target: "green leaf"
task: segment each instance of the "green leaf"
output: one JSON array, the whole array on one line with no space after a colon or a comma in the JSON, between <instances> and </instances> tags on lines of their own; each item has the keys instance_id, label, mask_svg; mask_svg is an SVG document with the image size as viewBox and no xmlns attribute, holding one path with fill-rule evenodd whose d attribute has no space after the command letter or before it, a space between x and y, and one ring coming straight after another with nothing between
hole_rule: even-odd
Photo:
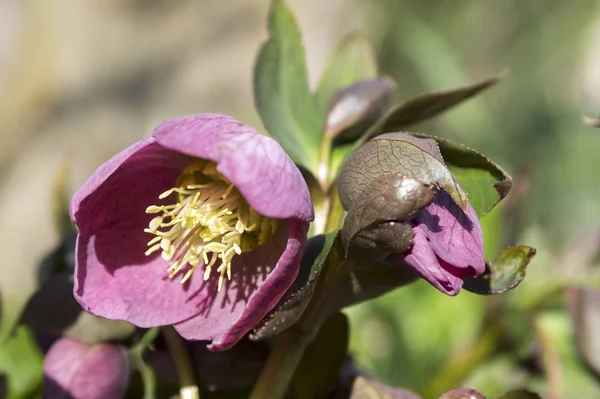
<instances>
[{"instance_id":1,"label":"green leaf","mask_svg":"<svg viewBox=\"0 0 600 399\"><path fill-rule=\"evenodd\" d=\"M323 117L318 110L309 88L303 46L300 32L291 12L282 0L274 0L269 15L269 38L260 51L254 70L254 96L257 109L267 130L281 145L294 161L304 166L316 176L318 155Z\"/></svg>"},{"instance_id":2,"label":"green leaf","mask_svg":"<svg viewBox=\"0 0 600 399\"><path fill-rule=\"evenodd\" d=\"M335 313L324 323L316 337L306 350L290 384L290 397L299 399L324 397L328 390L334 383L347 356L349 337L349 323L347 317L341 313Z\"/></svg>"},{"instance_id":3,"label":"green leaf","mask_svg":"<svg viewBox=\"0 0 600 399\"><path fill-rule=\"evenodd\" d=\"M416 133L416 137L432 138L436 140L445 163L448 168L468 194L469 201L480 218L484 216L500 201L508 194L512 185L512 178L498 165L481 153L467 146L443 138Z\"/></svg>"},{"instance_id":4,"label":"green leaf","mask_svg":"<svg viewBox=\"0 0 600 399\"><path fill-rule=\"evenodd\" d=\"M533 248L528 246L519 245L505 248L492 260L486 263L486 269L483 275L476 278L469 278L465 280L463 288L471 292L482 295L487 295L501 293L514 288L524 279L526 272L526 267L537 251Z\"/></svg>"},{"instance_id":5,"label":"green leaf","mask_svg":"<svg viewBox=\"0 0 600 399\"><path fill-rule=\"evenodd\" d=\"M412 98L393 107L369 133L367 137L371 138L383 133L400 131L413 124L420 122L438 115L445 111L478 94L499 82L501 76L496 76L473 84L456 88L451 90L438 92L429 93Z\"/></svg>"},{"instance_id":6,"label":"green leaf","mask_svg":"<svg viewBox=\"0 0 600 399\"><path fill-rule=\"evenodd\" d=\"M33 333L29 328L21 326L16 328L13 335L5 342L0 347L0 373L6 374L8 391L6 399L17 399L31 397L35 397L34 393L40 389L42 381L42 367L43 357L39 350Z\"/></svg>"},{"instance_id":7,"label":"green leaf","mask_svg":"<svg viewBox=\"0 0 600 399\"><path fill-rule=\"evenodd\" d=\"M308 241L302 261L299 275L293 285L288 292L279 303L260 323L251 334L252 340L261 340L275 335L285 330L297 321L302 315L309 303L314 293L319 277L324 266L328 260L331 261L335 257L329 258L330 253L338 236L339 230L336 230L326 235L321 235L313 237ZM335 255L336 259L340 256L341 252Z\"/></svg>"},{"instance_id":8,"label":"green leaf","mask_svg":"<svg viewBox=\"0 0 600 399\"><path fill-rule=\"evenodd\" d=\"M370 44L365 38L358 34L354 33L347 36L343 39L329 61L327 68L322 76L315 94L317 104L322 113L326 113L329 108L330 102L338 91L361 80L371 79L377 77L377 69L376 64Z\"/></svg>"},{"instance_id":9,"label":"green leaf","mask_svg":"<svg viewBox=\"0 0 600 399\"><path fill-rule=\"evenodd\" d=\"M524 389L521 389L517 390L511 391L497 398L498 399L541 399L540 395L534 392Z\"/></svg>"}]
</instances>

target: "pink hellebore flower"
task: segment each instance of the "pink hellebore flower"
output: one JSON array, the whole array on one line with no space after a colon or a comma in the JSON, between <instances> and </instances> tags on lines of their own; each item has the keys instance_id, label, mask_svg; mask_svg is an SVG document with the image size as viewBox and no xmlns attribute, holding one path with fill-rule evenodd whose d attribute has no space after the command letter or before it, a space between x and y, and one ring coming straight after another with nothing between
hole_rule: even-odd
<instances>
[{"instance_id":1,"label":"pink hellebore flower","mask_svg":"<svg viewBox=\"0 0 600 399\"><path fill-rule=\"evenodd\" d=\"M111 398L118 399L123 397L128 386L130 375L130 367L128 354L125 348L107 344L100 344L89 346L71 339L61 338L55 342L48 352L44 361L44 378L43 397L47 399L100 399Z\"/></svg>"},{"instance_id":2,"label":"pink hellebore flower","mask_svg":"<svg viewBox=\"0 0 600 399\"><path fill-rule=\"evenodd\" d=\"M150 137L137 142L102 165L76 193L71 203L70 214L78 229L74 295L87 312L106 318L126 320L140 327L171 325L187 340L212 340L209 349L224 350L234 345L269 312L284 294L297 276L309 224L314 217L309 191L298 169L276 142L228 116L212 114L200 114L167 121L159 125Z\"/></svg>"},{"instance_id":3,"label":"pink hellebore flower","mask_svg":"<svg viewBox=\"0 0 600 399\"><path fill-rule=\"evenodd\" d=\"M403 254L392 254L388 259L391 263L398 264L405 263L411 266L425 278L432 285L447 295L457 295L461 289L465 278L480 276L485 270L485 260L483 250L483 234L477 215L471 205L467 203L466 213L456 204L449 194L443 190L439 189L433 202L420 212L412 221L414 234L411 248Z\"/></svg>"}]
</instances>

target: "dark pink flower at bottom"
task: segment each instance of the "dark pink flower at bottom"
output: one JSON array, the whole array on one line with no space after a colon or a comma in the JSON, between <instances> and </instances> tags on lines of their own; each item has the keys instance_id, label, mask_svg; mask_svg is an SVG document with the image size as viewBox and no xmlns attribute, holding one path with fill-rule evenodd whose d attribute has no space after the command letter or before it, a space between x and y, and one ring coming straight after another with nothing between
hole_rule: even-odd
<instances>
[{"instance_id":1,"label":"dark pink flower at bottom","mask_svg":"<svg viewBox=\"0 0 600 399\"><path fill-rule=\"evenodd\" d=\"M102 399L111 398L118 399L123 397L129 383L130 373L130 366L127 350L122 347L108 344L86 345L77 341L65 338L61 338L55 342L46 355L43 368L44 376L43 398L48 399Z\"/></svg>"},{"instance_id":2,"label":"dark pink flower at bottom","mask_svg":"<svg viewBox=\"0 0 600 399\"><path fill-rule=\"evenodd\" d=\"M75 297L88 312L105 318L126 320L140 327L171 325L186 339L212 341L209 347L214 350L224 350L234 345L273 308L297 276L309 225L314 216L309 191L299 170L276 142L230 117L213 114L201 114L167 121L158 126L151 137L144 139L121 152L101 166L78 191L71 202L71 217L79 229L76 250Z\"/></svg>"},{"instance_id":3,"label":"dark pink flower at bottom","mask_svg":"<svg viewBox=\"0 0 600 399\"><path fill-rule=\"evenodd\" d=\"M405 253L392 255L387 259L394 264L408 264L421 274L431 285L448 295L455 295L460 292L465 278L480 276L485 270L485 260L483 250L483 234L477 215L471 205L467 203L466 214L444 190L438 190L435 200L418 214L412 221L414 237L411 248Z\"/></svg>"}]
</instances>

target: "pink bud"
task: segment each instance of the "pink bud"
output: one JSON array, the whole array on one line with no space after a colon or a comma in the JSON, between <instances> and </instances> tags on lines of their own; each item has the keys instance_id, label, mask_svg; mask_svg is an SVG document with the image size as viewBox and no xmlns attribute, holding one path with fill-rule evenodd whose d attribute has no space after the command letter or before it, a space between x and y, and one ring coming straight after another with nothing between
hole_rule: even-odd
<instances>
[{"instance_id":1,"label":"pink bud","mask_svg":"<svg viewBox=\"0 0 600 399\"><path fill-rule=\"evenodd\" d=\"M46 355L43 368L44 372L44 378L43 397L47 399L91 399L122 398L128 386L130 374L130 367L128 355L124 347L106 344L86 345L72 339L62 338L55 342Z\"/></svg>"}]
</instances>

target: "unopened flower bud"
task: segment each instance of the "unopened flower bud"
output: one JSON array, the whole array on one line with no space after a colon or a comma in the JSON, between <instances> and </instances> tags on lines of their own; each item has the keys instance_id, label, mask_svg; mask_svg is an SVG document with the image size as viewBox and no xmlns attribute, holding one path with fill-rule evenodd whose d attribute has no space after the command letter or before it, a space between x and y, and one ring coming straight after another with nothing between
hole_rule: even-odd
<instances>
[{"instance_id":1,"label":"unopened flower bud","mask_svg":"<svg viewBox=\"0 0 600 399\"><path fill-rule=\"evenodd\" d=\"M108 344L86 345L72 339L62 338L55 342L48 352L44 361L44 378L43 397L47 399L117 399L122 398L129 384L130 372L130 364L126 349L122 347Z\"/></svg>"},{"instance_id":2,"label":"unopened flower bud","mask_svg":"<svg viewBox=\"0 0 600 399\"><path fill-rule=\"evenodd\" d=\"M405 133L392 133L379 136L358 148L345 163L338 184L341 203L348 212L342 231L342 238L349 256L358 253L376 261L384 261L399 267L411 267L436 288L449 295L457 295L466 278L479 276L485 269L482 232L477 215L468 200L467 194L446 166L435 140L419 138Z\"/></svg>"}]
</instances>

